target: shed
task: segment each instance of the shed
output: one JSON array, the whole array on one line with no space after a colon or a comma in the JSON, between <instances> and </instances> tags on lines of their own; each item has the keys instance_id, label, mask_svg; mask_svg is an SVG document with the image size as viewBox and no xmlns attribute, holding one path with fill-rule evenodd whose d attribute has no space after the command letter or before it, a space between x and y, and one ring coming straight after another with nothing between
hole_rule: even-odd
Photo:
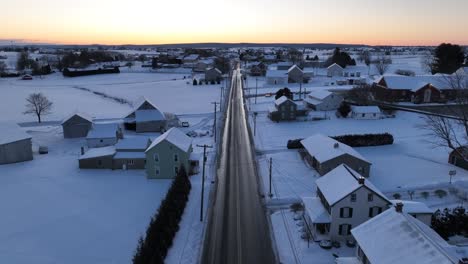
<instances>
[{"instance_id":1,"label":"shed","mask_svg":"<svg viewBox=\"0 0 468 264\"><path fill-rule=\"evenodd\" d=\"M32 149L32 145L31 136L21 129L17 124L10 122L2 122L0 125L0 164L4 164L28 161L33 159Z\"/></svg>"},{"instance_id":2,"label":"shed","mask_svg":"<svg viewBox=\"0 0 468 264\"><path fill-rule=\"evenodd\" d=\"M83 113L78 113L78 112L70 115L65 118L61 124L63 129L64 138L75 138L86 137L88 133L92 126L93 121L92 117L87 114Z\"/></svg>"}]
</instances>

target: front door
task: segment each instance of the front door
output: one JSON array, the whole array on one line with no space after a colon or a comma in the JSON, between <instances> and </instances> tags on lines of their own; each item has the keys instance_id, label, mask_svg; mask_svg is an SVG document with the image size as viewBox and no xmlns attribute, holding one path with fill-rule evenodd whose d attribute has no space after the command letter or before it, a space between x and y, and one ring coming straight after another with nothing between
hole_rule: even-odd
<instances>
[{"instance_id":1,"label":"front door","mask_svg":"<svg viewBox=\"0 0 468 264\"><path fill-rule=\"evenodd\" d=\"M426 89L424 92L424 103L428 103L431 102L431 96L432 92L431 89Z\"/></svg>"}]
</instances>

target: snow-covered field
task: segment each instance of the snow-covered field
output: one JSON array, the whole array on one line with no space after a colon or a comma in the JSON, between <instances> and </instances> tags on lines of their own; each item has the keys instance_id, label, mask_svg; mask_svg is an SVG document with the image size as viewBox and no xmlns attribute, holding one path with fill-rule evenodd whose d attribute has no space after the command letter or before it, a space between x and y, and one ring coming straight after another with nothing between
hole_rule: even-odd
<instances>
[{"instance_id":1,"label":"snow-covered field","mask_svg":"<svg viewBox=\"0 0 468 264\"><path fill-rule=\"evenodd\" d=\"M187 85L181 74L139 73L127 73L74 78L64 78L59 73L29 81L22 81L14 78L0 79L0 121L24 122L23 129L33 137L34 161L0 166L0 199L5 202L0 203L0 263L130 263L139 237L143 235L150 220L170 186L171 180L147 180L144 171L79 170L77 159L85 139L64 139L61 127L55 123L39 126L34 124L35 116L23 116L25 98L29 93L42 91L55 105L52 114L45 117L45 121L60 121L71 112L82 111L101 119L121 118L131 110L131 106L76 88L80 87L132 101L144 95L154 102L162 111L178 113L182 121L189 121L191 127L184 130L210 130L213 124L212 101L219 100L220 90L218 85L198 86ZM201 175L191 176L192 192L178 233L168 257L168 263L191 263L197 259L203 233L204 223L198 222L200 201ZM209 152L208 177L205 188L205 204L209 192L214 162L215 152ZM193 144L213 144L213 137L195 137ZM39 145L49 146L49 155L39 155L37 151ZM194 147L194 152L201 153L203 149Z\"/></svg>"}]
</instances>

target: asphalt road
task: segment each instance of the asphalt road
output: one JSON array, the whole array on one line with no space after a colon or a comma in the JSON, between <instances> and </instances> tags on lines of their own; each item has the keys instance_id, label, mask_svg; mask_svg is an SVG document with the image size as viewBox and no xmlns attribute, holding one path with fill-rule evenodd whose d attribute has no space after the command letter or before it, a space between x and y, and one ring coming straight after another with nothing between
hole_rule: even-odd
<instances>
[{"instance_id":1,"label":"asphalt road","mask_svg":"<svg viewBox=\"0 0 468 264\"><path fill-rule=\"evenodd\" d=\"M258 187L258 178L255 171L252 144L249 137L246 121L246 114L243 106L241 74L239 68L233 72L232 87L229 98L226 122L223 134L222 151L217 181L217 189L207 228L208 227L201 264L222 264L239 263L246 264L255 263L264 264L275 263L275 256L273 252L269 229L264 209L262 205Z\"/></svg>"}]
</instances>

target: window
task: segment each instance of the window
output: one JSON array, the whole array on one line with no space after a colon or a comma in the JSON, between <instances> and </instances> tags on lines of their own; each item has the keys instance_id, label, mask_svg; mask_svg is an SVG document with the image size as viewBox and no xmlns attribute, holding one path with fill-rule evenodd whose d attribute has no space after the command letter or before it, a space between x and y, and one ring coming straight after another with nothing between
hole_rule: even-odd
<instances>
[{"instance_id":1,"label":"window","mask_svg":"<svg viewBox=\"0 0 468 264\"><path fill-rule=\"evenodd\" d=\"M352 226L349 224L343 224L339 225L339 235L348 236L346 235L351 235L351 231L350 233Z\"/></svg>"},{"instance_id":2,"label":"window","mask_svg":"<svg viewBox=\"0 0 468 264\"><path fill-rule=\"evenodd\" d=\"M174 161L177 162L179 161L178 154L174 154Z\"/></svg>"},{"instance_id":3,"label":"window","mask_svg":"<svg viewBox=\"0 0 468 264\"><path fill-rule=\"evenodd\" d=\"M363 112L362 117L365 117L365 114Z\"/></svg>"},{"instance_id":4,"label":"window","mask_svg":"<svg viewBox=\"0 0 468 264\"><path fill-rule=\"evenodd\" d=\"M373 113L373 116L376 117L376 113Z\"/></svg>"},{"instance_id":5,"label":"window","mask_svg":"<svg viewBox=\"0 0 468 264\"><path fill-rule=\"evenodd\" d=\"M179 169L176 165L174 168L175 175L177 175L179 173Z\"/></svg>"},{"instance_id":6,"label":"window","mask_svg":"<svg viewBox=\"0 0 468 264\"><path fill-rule=\"evenodd\" d=\"M374 194L370 193L368 195L368 201L373 201L373 195Z\"/></svg>"},{"instance_id":7,"label":"window","mask_svg":"<svg viewBox=\"0 0 468 264\"><path fill-rule=\"evenodd\" d=\"M100 139L101 144L103 141L103 139Z\"/></svg>"},{"instance_id":8,"label":"window","mask_svg":"<svg viewBox=\"0 0 468 264\"><path fill-rule=\"evenodd\" d=\"M154 153L154 160L155 162L159 162L159 155L156 153Z\"/></svg>"},{"instance_id":9,"label":"window","mask_svg":"<svg viewBox=\"0 0 468 264\"><path fill-rule=\"evenodd\" d=\"M347 207L342 207L344 208L340 208L340 218L352 218L353 214L353 208Z\"/></svg>"},{"instance_id":10,"label":"window","mask_svg":"<svg viewBox=\"0 0 468 264\"><path fill-rule=\"evenodd\" d=\"M356 198L357 198L355 193L352 193L350 198L351 202L356 202Z\"/></svg>"},{"instance_id":11,"label":"window","mask_svg":"<svg viewBox=\"0 0 468 264\"><path fill-rule=\"evenodd\" d=\"M290 107L290 111L294 111L294 106L292 104Z\"/></svg>"},{"instance_id":12,"label":"window","mask_svg":"<svg viewBox=\"0 0 468 264\"><path fill-rule=\"evenodd\" d=\"M101 166L102 164L102 160L98 160L98 166Z\"/></svg>"},{"instance_id":13,"label":"window","mask_svg":"<svg viewBox=\"0 0 468 264\"><path fill-rule=\"evenodd\" d=\"M155 175L160 175L160 168L159 167L155 167Z\"/></svg>"},{"instance_id":14,"label":"window","mask_svg":"<svg viewBox=\"0 0 468 264\"><path fill-rule=\"evenodd\" d=\"M135 163L135 161L133 160L128 160L128 165L134 165Z\"/></svg>"},{"instance_id":15,"label":"window","mask_svg":"<svg viewBox=\"0 0 468 264\"><path fill-rule=\"evenodd\" d=\"M381 213L382 212L382 208L381 207L373 206L375 207L370 207L369 210L369 218L371 218Z\"/></svg>"}]
</instances>

